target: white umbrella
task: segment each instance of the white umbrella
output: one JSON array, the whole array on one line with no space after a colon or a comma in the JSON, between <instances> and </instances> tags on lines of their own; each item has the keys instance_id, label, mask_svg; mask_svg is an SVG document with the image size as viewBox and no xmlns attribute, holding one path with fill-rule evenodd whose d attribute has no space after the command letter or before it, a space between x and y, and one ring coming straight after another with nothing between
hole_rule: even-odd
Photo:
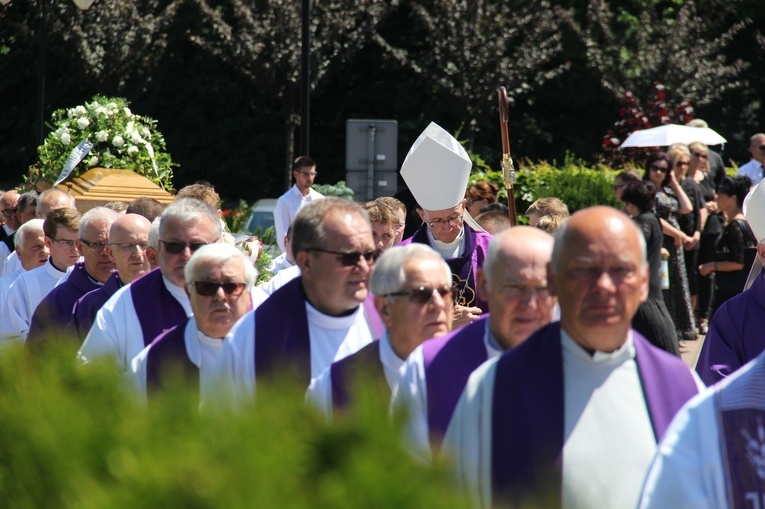
<instances>
[{"instance_id":1,"label":"white umbrella","mask_svg":"<svg viewBox=\"0 0 765 509\"><path fill-rule=\"evenodd\" d=\"M663 147L678 143L688 144L697 141L710 145L717 145L726 143L728 141L715 131L709 128L692 127L688 126L671 124L636 131L630 134L620 147Z\"/></svg>"}]
</instances>

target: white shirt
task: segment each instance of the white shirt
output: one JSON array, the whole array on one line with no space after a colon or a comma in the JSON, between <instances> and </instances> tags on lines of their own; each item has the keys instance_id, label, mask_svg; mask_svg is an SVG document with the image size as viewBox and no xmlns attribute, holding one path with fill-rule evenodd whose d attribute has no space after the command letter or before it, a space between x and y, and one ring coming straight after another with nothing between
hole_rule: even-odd
<instances>
[{"instance_id":1,"label":"white shirt","mask_svg":"<svg viewBox=\"0 0 765 509\"><path fill-rule=\"evenodd\" d=\"M309 333L311 365L311 378L317 377L333 362L341 359L359 350L374 340L363 304L354 313L339 317L327 316L305 301ZM220 361L216 368L216 380L225 388L230 389L234 404L240 404L254 397L255 389L255 312L250 312L240 319L226 337L220 357Z\"/></svg>"},{"instance_id":2,"label":"white shirt","mask_svg":"<svg viewBox=\"0 0 765 509\"><path fill-rule=\"evenodd\" d=\"M633 508L637 502L643 478L656 448L654 436L639 377L631 335L621 348L611 353L597 352L591 357L562 330L561 336L564 385L564 424L562 508L584 507ZM497 358L486 362L471 375L451 422L444 443L444 449L455 453L458 481L470 490L477 506L491 507L491 469L493 392Z\"/></svg>"},{"instance_id":3,"label":"white shirt","mask_svg":"<svg viewBox=\"0 0 765 509\"><path fill-rule=\"evenodd\" d=\"M322 194L310 188L307 196L303 196L295 183L291 188L280 197L277 201L274 212L275 228L276 241L281 251L285 252L284 237L289 227L302 206L316 199L323 198Z\"/></svg>"},{"instance_id":4,"label":"white shirt","mask_svg":"<svg viewBox=\"0 0 765 509\"><path fill-rule=\"evenodd\" d=\"M751 159L750 161L742 165L738 168L737 175L745 175L749 177L752 181L753 185L757 185L759 182L763 180L763 165L755 160L756 159Z\"/></svg>"},{"instance_id":5,"label":"white shirt","mask_svg":"<svg viewBox=\"0 0 765 509\"><path fill-rule=\"evenodd\" d=\"M5 242L0 242L0 271L1 271L6 259L11 254L12 250L8 248L8 247ZM15 250L12 251L15 252Z\"/></svg>"},{"instance_id":6,"label":"white shirt","mask_svg":"<svg viewBox=\"0 0 765 509\"><path fill-rule=\"evenodd\" d=\"M284 269L290 267L295 266L287 260L287 255L285 251L272 260L269 266L269 270L275 274Z\"/></svg>"},{"instance_id":7,"label":"white shirt","mask_svg":"<svg viewBox=\"0 0 765 509\"><path fill-rule=\"evenodd\" d=\"M331 366L326 369L316 378L312 380L307 392L307 400L313 404L323 412L327 417L331 417L333 412ZM382 365L387 384L392 394L395 390L399 379L401 366L404 364L404 360L398 357L392 348L387 330L380 339L379 352L379 359Z\"/></svg>"},{"instance_id":8,"label":"white shirt","mask_svg":"<svg viewBox=\"0 0 765 509\"><path fill-rule=\"evenodd\" d=\"M397 408L406 408L407 420L404 433L407 448L417 457L430 462L432 456L428 418L427 386L422 345L420 345L409 356L401 369L401 377L392 398L392 405ZM492 337L488 318L485 322L485 330L483 341L487 354L487 359L492 359L500 355L503 351Z\"/></svg>"},{"instance_id":9,"label":"white shirt","mask_svg":"<svg viewBox=\"0 0 765 509\"><path fill-rule=\"evenodd\" d=\"M36 308L43 299L55 286L58 281L65 273L54 267L49 259L45 264L32 270L20 274L11 285L8 291L8 295L2 310L3 320L0 321L0 336L4 338L23 342L27 336L32 316Z\"/></svg>"},{"instance_id":10,"label":"white shirt","mask_svg":"<svg viewBox=\"0 0 765 509\"><path fill-rule=\"evenodd\" d=\"M0 278L4 277L9 274L15 272L22 267L21 262L15 250L4 259L4 263L2 265L2 269L0 272Z\"/></svg>"},{"instance_id":11,"label":"white shirt","mask_svg":"<svg viewBox=\"0 0 765 509\"><path fill-rule=\"evenodd\" d=\"M223 338L211 338L198 329L193 317L187 322L184 333L186 352L191 362L200 369L200 394L210 389L201 389L203 387L208 388L212 379L212 371L217 362L223 343ZM131 362L129 377L142 399L146 400L146 371L149 352L151 344L142 350Z\"/></svg>"},{"instance_id":12,"label":"white shirt","mask_svg":"<svg viewBox=\"0 0 765 509\"><path fill-rule=\"evenodd\" d=\"M718 392L727 392L732 384L738 389L752 383L761 384L765 359L759 356L713 387L699 394L685 405L677 414L667 430L649 470L639 506L641 509L670 507L675 508L722 508L728 506L726 461L722 457L718 410L715 401ZM741 408L763 409L765 403L761 395L742 402ZM758 435L756 442L761 456L763 437ZM762 499L758 498L750 507L762 507Z\"/></svg>"},{"instance_id":13,"label":"white shirt","mask_svg":"<svg viewBox=\"0 0 765 509\"><path fill-rule=\"evenodd\" d=\"M296 277L300 276L301 272L298 266L294 265L284 269L275 274L271 279L262 286L262 291L269 295L273 294L277 290Z\"/></svg>"},{"instance_id":14,"label":"white shirt","mask_svg":"<svg viewBox=\"0 0 765 509\"><path fill-rule=\"evenodd\" d=\"M125 285L116 292L101 308L97 313L92 327L78 353L78 357L83 363L92 362L96 357L112 356L121 371L126 372L130 369L130 361L138 355L144 348L144 341L141 325L135 310L131 290L131 285ZM179 287L173 284L163 276L162 280L164 285L171 294L182 306L187 316L192 316L192 312L189 299L183 287Z\"/></svg>"}]
</instances>

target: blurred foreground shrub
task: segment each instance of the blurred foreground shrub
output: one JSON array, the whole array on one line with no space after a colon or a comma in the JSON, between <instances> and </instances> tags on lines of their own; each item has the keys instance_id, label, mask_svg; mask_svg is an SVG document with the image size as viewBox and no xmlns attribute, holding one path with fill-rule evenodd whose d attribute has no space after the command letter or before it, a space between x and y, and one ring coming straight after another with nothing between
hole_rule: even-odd
<instances>
[{"instance_id":1,"label":"blurred foreground shrub","mask_svg":"<svg viewBox=\"0 0 765 509\"><path fill-rule=\"evenodd\" d=\"M456 492L444 465L427 468L410 459L400 446L399 433L387 420L384 403L363 392L363 404L331 425L303 403L303 390L286 382L258 388L258 403L238 413L198 413L196 391L181 390L181 383L151 401L147 410L124 387L124 381L108 366L75 367L73 347L36 353L35 359L21 350L5 350L0 357L0 492L4 507L22 508L246 508L467 507L464 499Z\"/></svg>"}]
</instances>

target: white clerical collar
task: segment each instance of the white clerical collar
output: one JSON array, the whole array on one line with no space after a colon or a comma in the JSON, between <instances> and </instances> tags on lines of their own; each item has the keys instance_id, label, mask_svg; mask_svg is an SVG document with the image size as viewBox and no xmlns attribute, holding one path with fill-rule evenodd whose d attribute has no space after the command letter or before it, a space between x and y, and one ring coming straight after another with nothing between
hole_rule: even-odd
<instances>
[{"instance_id":1,"label":"white clerical collar","mask_svg":"<svg viewBox=\"0 0 765 509\"><path fill-rule=\"evenodd\" d=\"M319 327L326 329L343 329L352 326L355 321L360 318L358 314L363 313L363 306L359 305L355 311L346 315L340 316L332 316L322 313L306 300L306 308L308 321Z\"/></svg>"},{"instance_id":2,"label":"white clerical collar","mask_svg":"<svg viewBox=\"0 0 765 509\"><path fill-rule=\"evenodd\" d=\"M6 224L5 224L2 226L7 235L9 236L14 233L16 232Z\"/></svg>"},{"instance_id":3,"label":"white clerical collar","mask_svg":"<svg viewBox=\"0 0 765 509\"><path fill-rule=\"evenodd\" d=\"M631 329L629 330L627 339L623 345L613 352L594 351L592 354L578 343L561 327L561 343L563 348L564 354L569 354L581 360L587 360L593 363L620 363L635 356L633 338Z\"/></svg>"},{"instance_id":4,"label":"white clerical collar","mask_svg":"<svg viewBox=\"0 0 765 509\"><path fill-rule=\"evenodd\" d=\"M492 358L502 354L504 350L499 342L491 330L490 325L490 318L485 319L485 329L484 342L487 350L488 358Z\"/></svg>"},{"instance_id":5,"label":"white clerical collar","mask_svg":"<svg viewBox=\"0 0 765 509\"><path fill-rule=\"evenodd\" d=\"M462 255L464 251L465 229L464 225L463 225L460 232L454 241L447 243L438 240L433 237L429 229L427 231L428 238L431 245L444 259L455 258Z\"/></svg>"},{"instance_id":6,"label":"white clerical collar","mask_svg":"<svg viewBox=\"0 0 765 509\"><path fill-rule=\"evenodd\" d=\"M45 271L50 275L56 279L62 278L66 273L66 271L61 271L52 264L52 258L49 258L45 265L43 266Z\"/></svg>"},{"instance_id":7,"label":"white clerical collar","mask_svg":"<svg viewBox=\"0 0 765 509\"><path fill-rule=\"evenodd\" d=\"M183 307L188 317L192 315L190 300L183 287L180 287L174 284L163 275L162 278L164 284L166 288L171 294Z\"/></svg>"}]
</instances>

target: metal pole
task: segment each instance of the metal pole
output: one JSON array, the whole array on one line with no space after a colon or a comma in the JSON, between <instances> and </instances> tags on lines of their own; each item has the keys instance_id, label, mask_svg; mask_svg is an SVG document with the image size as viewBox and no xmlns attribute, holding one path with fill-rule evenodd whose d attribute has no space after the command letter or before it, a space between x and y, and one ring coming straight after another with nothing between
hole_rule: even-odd
<instances>
[{"instance_id":1,"label":"metal pole","mask_svg":"<svg viewBox=\"0 0 765 509\"><path fill-rule=\"evenodd\" d=\"M311 16L310 7L310 0L302 0L302 32L301 55L301 130L300 149L301 155L309 155L310 139L310 45L310 20Z\"/></svg>"},{"instance_id":2,"label":"metal pole","mask_svg":"<svg viewBox=\"0 0 765 509\"><path fill-rule=\"evenodd\" d=\"M375 141L376 127L373 123L368 126L367 164L367 200L370 201L375 199L374 192L374 177L375 155Z\"/></svg>"},{"instance_id":3,"label":"metal pole","mask_svg":"<svg viewBox=\"0 0 765 509\"><path fill-rule=\"evenodd\" d=\"M41 0L41 13L40 36L39 59L39 93L38 116L38 128L39 144L42 145L45 137L44 129L45 117L45 70L47 30L46 13L48 0Z\"/></svg>"}]
</instances>

